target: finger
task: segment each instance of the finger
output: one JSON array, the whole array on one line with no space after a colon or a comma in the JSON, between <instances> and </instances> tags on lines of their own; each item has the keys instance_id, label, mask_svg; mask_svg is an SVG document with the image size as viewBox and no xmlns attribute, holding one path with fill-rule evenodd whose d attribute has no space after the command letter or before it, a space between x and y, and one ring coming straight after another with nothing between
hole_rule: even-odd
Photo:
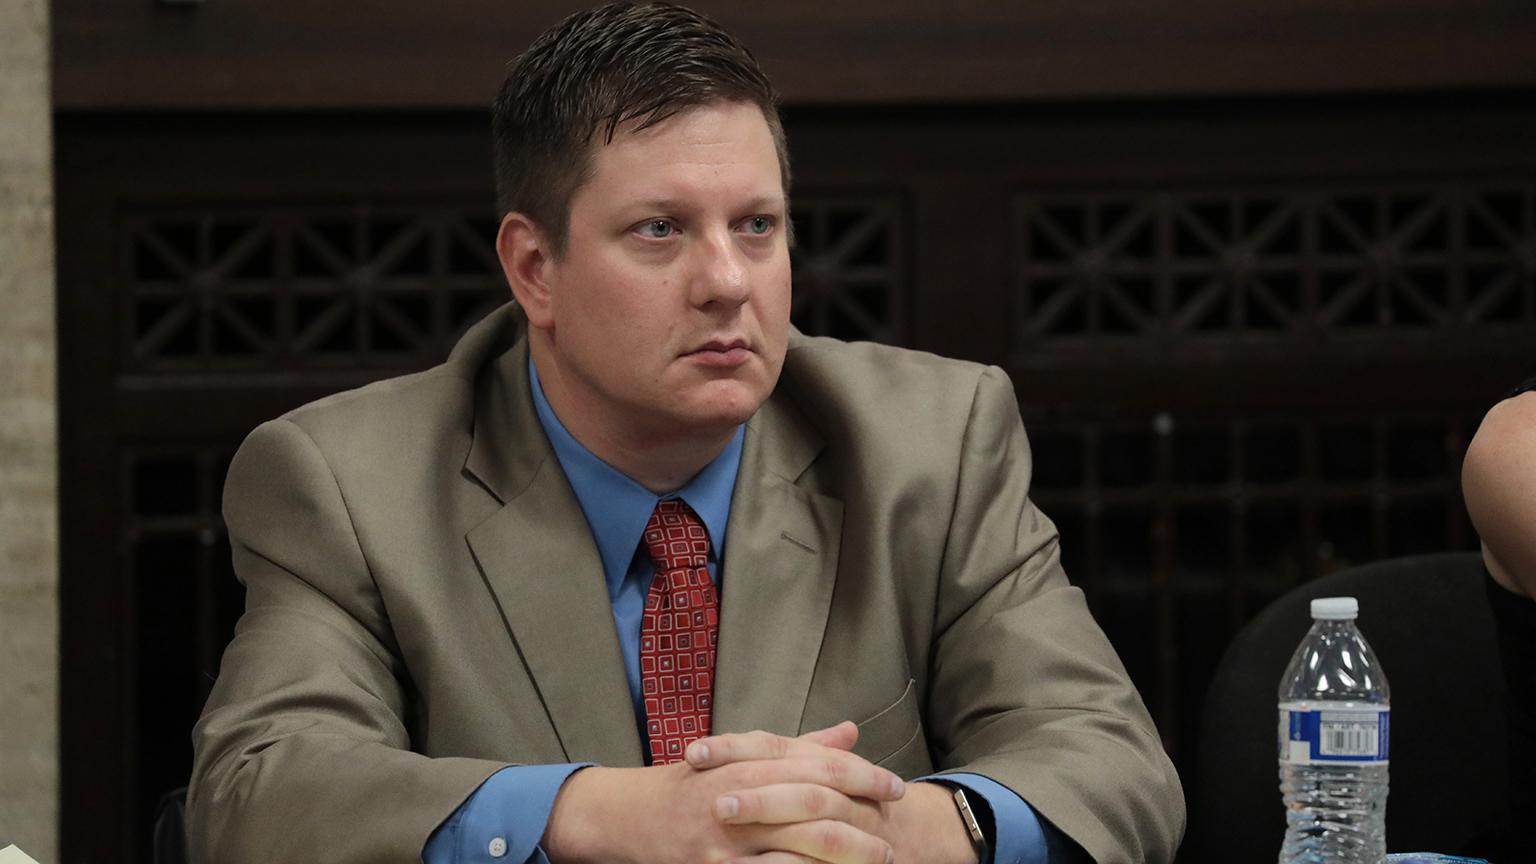
<instances>
[{"instance_id":1,"label":"finger","mask_svg":"<svg viewBox=\"0 0 1536 864\"><path fill-rule=\"evenodd\" d=\"M685 760L693 767L700 769L715 767L736 762L782 758L788 755L792 745L797 740L759 730L750 732L716 735L694 741L685 751ZM803 741L808 746L820 746Z\"/></svg>"},{"instance_id":2,"label":"finger","mask_svg":"<svg viewBox=\"0 0 1536 864\"><path fill-rule=\"evenodd\" d=\"M847 795L882 801L899 800L904 793L904 785L898 776L888 770L876 767L858 755L801 739L788 738L761 731L714 736L694 742L684 753L691 767L700 770L738 763L785 761L799 761L794 773L786 773L776 768L765 768L751 774L747 781L733 785L755 787L787 782L811 782L837 789Z\"/></svg>"},{"instance_id":3,"label":"finger","mask_svg":"<svg viewBox=\"0 0 1536 864\"><path fill-rule=\"evenodd\" d=\"M744 858L731 859L725 864L827 864L816 859L793 853L778 851L773 851Z\"/></svg>"},{"instance_id":4,"label":"finger","mask_svg":"<svg viewBox=\"0 0 1536 864\"><path fill-rule=\"evenodd\" d=\"M812 783L785 783L729 792L716 798L714 808L716 819L727 824L782 824L827 819L851 823L855 814L855 803L846 796L827 787Z\"/></svg>"},{"instance_id":5,"label":"finger","mask_svg":"<svg viewBox=\"0 0 1536 864\"><path fill-rule=\"evenodd\" d=\"M850 751L858 740L859 734L858 726L851 721L844 721L831 727L810 732L800 736L798 740L817 744L839 750Z\"/></svg>"},{"instance_id":6,"label":"finger","mask_svg":"<svg viewBox=\"0 0 1536 864\"><path fill-rule=\"evenodd\" d=\"M685 751L685 759L690 766L700 770L737 762L781 758L797 755L816 755L827 750L849 752L858 738L858 727L849 720L831 727L811 732L796 738L781 736L759 730L745 733L723 734L696 740Z\"/></svg>"},{"instance_id":7,"label":"finger","mask_svg":"<svg viewBox=\"0 0 1536 864\"><path fill-rule=\"evenodd\" d=\"M755 789L786 783L805 783L823 786L852 798L861 798L876 802L897 801L905 794L905 787L900 778L888 770L875 766L858 756L824 748L817 756L794 756L776 760L752 761L716 769L728 772L723 778L728 789Z\"/></svg>"},{"instance_id":8,"label":"finger","mask_svg":"<svg viewBox=\"0 0 1536 864\"><path fill-rule=\"evenodd\" d=\"M784 782L806 782L818 784L837 791L848 797L869 799L878 802L897 801L905 794L905 785L899 776L888 770L877 766L854 754L824 748L820 752L804 756L791 756L781 761L792 771Z\"/></svg>"},{"instance_id":9,"label":"finger","mask_svg":"<svg viewBox=\"0 0 1536 864\"><path fill-rule=\"evenodd\" d=\"M758 848L779 851L833 864L894 864L893 848L884 839L856 828L846 823L828 819L774 826L764 826L757 837Z\"/></svg>"}]
</instances>

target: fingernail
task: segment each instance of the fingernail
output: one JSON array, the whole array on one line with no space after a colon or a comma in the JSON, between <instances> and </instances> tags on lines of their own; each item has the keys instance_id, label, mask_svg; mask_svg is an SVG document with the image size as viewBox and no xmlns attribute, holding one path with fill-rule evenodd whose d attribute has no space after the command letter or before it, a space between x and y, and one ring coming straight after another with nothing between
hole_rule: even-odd
<instances>
[{"instance_id":1,"label":"fingernail","mask_svg":"<svg viewBox=\"0 0 1536 864\"><path fill-rule=\"evenodd\" d=\"M709 747L701 742L696 742L689 746L686 756L688 761L697 763L707 761L709 757Z\"/></svg>"},{"instance_id":2,"label":"fingernail","mask_svg":"<svg viewBox=\"0 0 1536 864\"><path fill-rule=\"evenodd\" d=\"M722 819L730 819L734 818L738 815L740 807L738 799L731 796L723 796L717 800L716 807L717 815Z\"/></svg>"},{"instance_id":3,"label":"fingernail","mask_svg":"<svg viewBox=\"0 0 1536 864\"><path fill-rule=\"evenodd\" d=\"M895 864L895 854L893 849L888 849L887 853L886 864Z\"/></svg>"},{"instance_id":4,"label":"fingernail","mask_svg":"<svg viewBox=\"0 0 1536 864\"><path fill-rule=\"evenodd\" d=\"M892 796L898 798L904 795L904 782L898 777L892 776L890 786Z\"/></svg>"}]
</instances>

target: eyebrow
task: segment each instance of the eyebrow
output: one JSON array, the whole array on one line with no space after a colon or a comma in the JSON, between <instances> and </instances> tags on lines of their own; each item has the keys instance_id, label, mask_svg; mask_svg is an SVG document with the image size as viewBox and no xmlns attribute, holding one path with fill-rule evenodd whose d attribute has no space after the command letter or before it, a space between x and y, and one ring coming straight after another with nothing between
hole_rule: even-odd
<instances>
[{"instance_id":1,"label":"eyebrow","mask_svg":"<svg viewBox=\"0 0 1536 864\"><path fill-rule=\"evenodd\" d=\"M678 199L666 198L651 198L633 202L628 208L663 211L671 211L685 208L684 203ZM785 207L785 198L780 194L764 194L753 197L746 202L745 209L756 210L760 209L781 208Z\"/></svg>"}]
</instances>

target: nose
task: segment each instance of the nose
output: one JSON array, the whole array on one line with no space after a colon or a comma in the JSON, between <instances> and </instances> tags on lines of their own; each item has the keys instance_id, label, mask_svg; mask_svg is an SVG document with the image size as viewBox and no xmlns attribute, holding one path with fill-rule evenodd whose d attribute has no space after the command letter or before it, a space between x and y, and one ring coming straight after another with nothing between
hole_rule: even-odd
<instances>
[{"instance_id":1,"label":"nose","mask_svg":"<svg viewBox=\"0 0 1536 864\"><path fill-rule=\"evenodd\" d=\"M737 245L729 229L709 233L694 249L697 258L694 282L694 303L700 307L716 304L732 308L745 302L750 292L747 264L742 251Z\"/></svg>"}]
</instances>

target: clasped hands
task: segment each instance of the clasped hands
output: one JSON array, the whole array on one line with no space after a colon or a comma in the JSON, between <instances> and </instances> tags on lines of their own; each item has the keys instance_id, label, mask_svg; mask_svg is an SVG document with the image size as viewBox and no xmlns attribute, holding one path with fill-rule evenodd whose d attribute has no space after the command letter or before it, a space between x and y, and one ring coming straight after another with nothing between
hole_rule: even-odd
<instances>
[{"instance_id":1,"label":"clasped hands","mask_svg":"<svg viewBox=\"0 0 1536 864\"><path fill-rule=\"evenodd\" d=\"M850 752L859 735L855 724L845 722L795 739L763 732L718 735L696 741L685 751L686 762L643 768L587 768L569 777L557 798L541 845L553 863L585 862L781 864L820 862L827 864L892 864L896 862L975 862L976 857L947 788L929 783L904 784L896 775Z\"/></svg>"}]
</instances>

